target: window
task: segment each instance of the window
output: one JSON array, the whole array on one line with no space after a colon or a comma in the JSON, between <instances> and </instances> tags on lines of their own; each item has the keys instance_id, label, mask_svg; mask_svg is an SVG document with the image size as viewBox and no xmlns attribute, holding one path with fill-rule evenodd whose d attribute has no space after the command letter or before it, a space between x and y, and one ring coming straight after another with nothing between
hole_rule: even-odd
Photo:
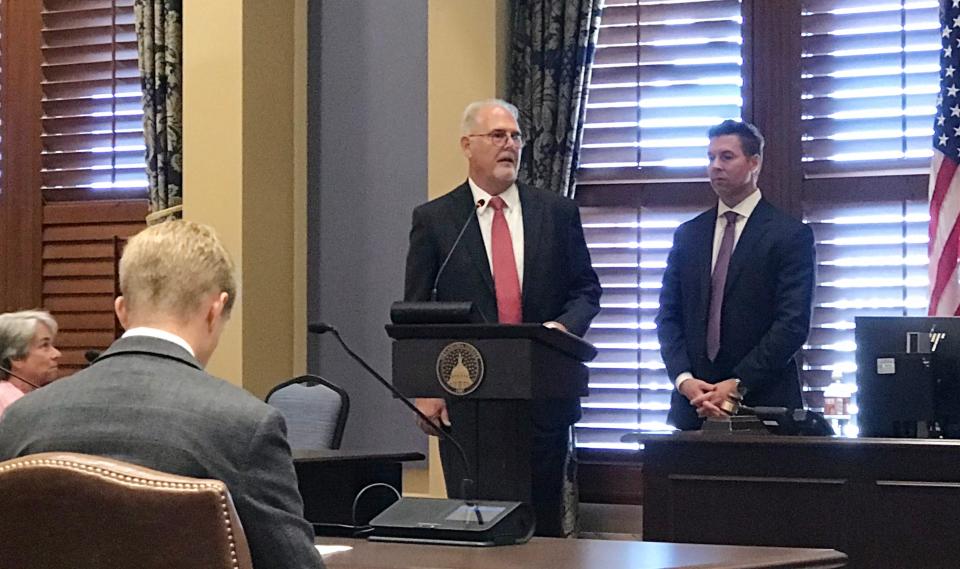
<instances>
[{"instance_id":1,"label":"window","mask_svg":"<svg viewBox=\"0 0 960 569\"><path fill-rule=\"evenodd\" d=\"M60 373L64 375L85 366L84 352L90 349L103 350L119 331L112 309L116 290L115 258L119 243L143 227L148 208L137 51L132 0L19 0L0 2L0 64L4 81L0 93L2 128L2 166L4 189L0 214L0 311L41 306L53 312L59 323Z\"/></svg>"},{"instance_id":2,"label":"window","mask_svg":"<svg viewBox=\"0 0 960 569\"><path fill-rule=\"evenodd\" d=\"M578 187L588 245L604 289L601 311L587 337L600 351L591 368L591 390L578 431L579 445L590 448L636 448L619 442L623 432L663 429L671 387L659 356L654 321L662 272L674 227L716 202L704 178L706 129L723 119L742 116L764 129L768 144L760 185L766 198L811 225L816 237L818 273L811 335L799 358L806 405L826 412L843 435L857 435L853 319L857 315L913 315L925 313L927 300L927 178L939 77L940 32L937 1L815 0L775 3L759 0L696 2L654 0L607 3L601 16L601 32L589 93ZM650 54L652 41L645 33L667 26L678 45L698 45L700 61L715 61L714 53L743 53L737 64L689 65L680 56L668 64ZM663 98L684 101L663 114L673 120L655 129L643 121L644 111ZM684 120L710 116L710 123L687 126ZM731 101L743 97L735 106L717 105L717 101Z\"/></svg>"},{"instance_id":3,"label":"window","mask_svg":"<svg viewBox=\"0 0 960 569\"><path fill-rule=\"evenodd\" d=\"M99 190L135 190L131 197L144 197L147 183L144 161L145 147L143 137L141 92L137 58L137 42L134 24L133 0L90 0L83 2L68 0L44 0L42 40L43 106L42 131L42 185L46 199L74 199L86 193L94 197Z\"/></svg>"},{"instance_id":4,"label":"window","mask_svg":"<svg viewBox=\"0 0 960 569\"><path fill-rule=\"evenodd\" d=\"M937 1L882 2L858 0L850 1L804 1L802 12L802 110L804 173L808 176L834 175L847 172L866 172L919 169L924 174L929 167L933 119L939 85L939 61L940 41Z\"/></svg>"},{"instance_id":5,"label":"window","mask_svg":"<svg viewBox=\"0 0 960 569\"><path fill-rule=\"evenodd\" d=\"M740 118L742 105L741 9L739 0L704 0L680 2L608 0L602 10L596 55L592 71L580 162L582 179L613 177L623 180L645 181L690 176L702 178L705 162L706 128L728 118Z\"/></svg>"}]
</instances>

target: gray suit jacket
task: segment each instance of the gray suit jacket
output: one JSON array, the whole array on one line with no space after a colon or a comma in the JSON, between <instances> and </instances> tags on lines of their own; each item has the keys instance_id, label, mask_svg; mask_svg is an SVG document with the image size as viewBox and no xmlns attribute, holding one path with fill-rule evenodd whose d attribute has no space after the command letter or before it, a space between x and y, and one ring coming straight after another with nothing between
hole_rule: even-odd
<instances>
[{"instance_id":1,"label":"gray suit jacket","mask_svg":"<svg viewBox=\"0 0 960 569\"><path fill-rule=\"evenodd\" d=\"M314 547L312 527L303 519L303 508L281 414L240 388L205 373L198 362L177 344L145 336L117 340L91 367L29 394L7 409L0 421L0 460L49 451L68 451L107 456L178 475L222 480L228 487L246 533L255 569L322 568L323 564Z\"/></svg>"}]
</instances>

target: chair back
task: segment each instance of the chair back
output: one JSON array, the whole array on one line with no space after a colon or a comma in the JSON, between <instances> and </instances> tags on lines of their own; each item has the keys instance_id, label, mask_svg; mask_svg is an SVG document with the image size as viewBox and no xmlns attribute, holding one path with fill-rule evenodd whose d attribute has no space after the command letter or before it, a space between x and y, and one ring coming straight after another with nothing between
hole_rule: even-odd
<instances>
[{"instance_id":1,"label":"chair back","mask_svg":"<svg viewBox=\"0 0 960 569\"><path fill-rule=\"evenodd\" d=\"M312 375L305 375L284 382L274 387L267 395L266 402L279 410L284 417L287 427L287 437L291 448L301 450L339 449L349 411L349 396L343 389L318 376Z\"/></svg>"},{"instance_id":2,"label":"chair back","mask_svg":"<svg viewBox=\"0 0 960 569\"><path fill-rule=\"evenodd\" d=\"M223 482L172 475L108 458L72 453L42 453L0 462L0 569L34 569L64 567L75 569L157 569L175 567L179 569L253 569L247 541L227 488Z\"/></svg>"}]
</instances>

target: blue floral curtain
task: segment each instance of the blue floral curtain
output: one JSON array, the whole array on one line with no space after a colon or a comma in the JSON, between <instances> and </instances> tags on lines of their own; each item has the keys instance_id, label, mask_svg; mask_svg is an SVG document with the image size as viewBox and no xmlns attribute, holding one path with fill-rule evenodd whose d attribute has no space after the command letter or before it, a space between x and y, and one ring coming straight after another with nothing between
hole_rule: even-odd
<instances>
[{"instance_id":1,"label":"blue floral curtain","mask_svg":"<svg viewBox=\"0 0 960 569\"><path fill-rule=\"evenodd\" d=\"M595 47L602 0L513 0L508 100L517 106L520 112L520 125L526 140L520 177L523 182L571 197L574 192L574 176L577 166L587 87Z\"/></svg>"},{"instance_id":2,"label":"blue floral curtain","mask_svg":"<svg viewBox=\"0 0 960 569\"><path fill-rule=\"evenodd\" d=\"M146 165L149 183L150 211L148 223L158 222L170 217L181 217L182 207L182 0L136 0L134 6L144 112L143 124L146 147Z\"/></svg>"}]
</instances>

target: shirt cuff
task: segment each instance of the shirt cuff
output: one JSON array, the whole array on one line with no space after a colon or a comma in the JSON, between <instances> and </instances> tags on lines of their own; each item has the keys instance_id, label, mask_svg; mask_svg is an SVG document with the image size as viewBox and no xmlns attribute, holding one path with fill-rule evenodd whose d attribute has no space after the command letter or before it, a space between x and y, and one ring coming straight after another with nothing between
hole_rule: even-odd
<instances>
[{"instance_id":1,"label":"shirt cuff","mask_svg":"<svg viewBox=\"0 0 960 569\"><path fill-rule=\"evenodd\" d=\"M679 390L681 384L685 381L694 377L691 372L681 372L677 377L675 381L675 387Z\"/></svg>"}]
</instances>

